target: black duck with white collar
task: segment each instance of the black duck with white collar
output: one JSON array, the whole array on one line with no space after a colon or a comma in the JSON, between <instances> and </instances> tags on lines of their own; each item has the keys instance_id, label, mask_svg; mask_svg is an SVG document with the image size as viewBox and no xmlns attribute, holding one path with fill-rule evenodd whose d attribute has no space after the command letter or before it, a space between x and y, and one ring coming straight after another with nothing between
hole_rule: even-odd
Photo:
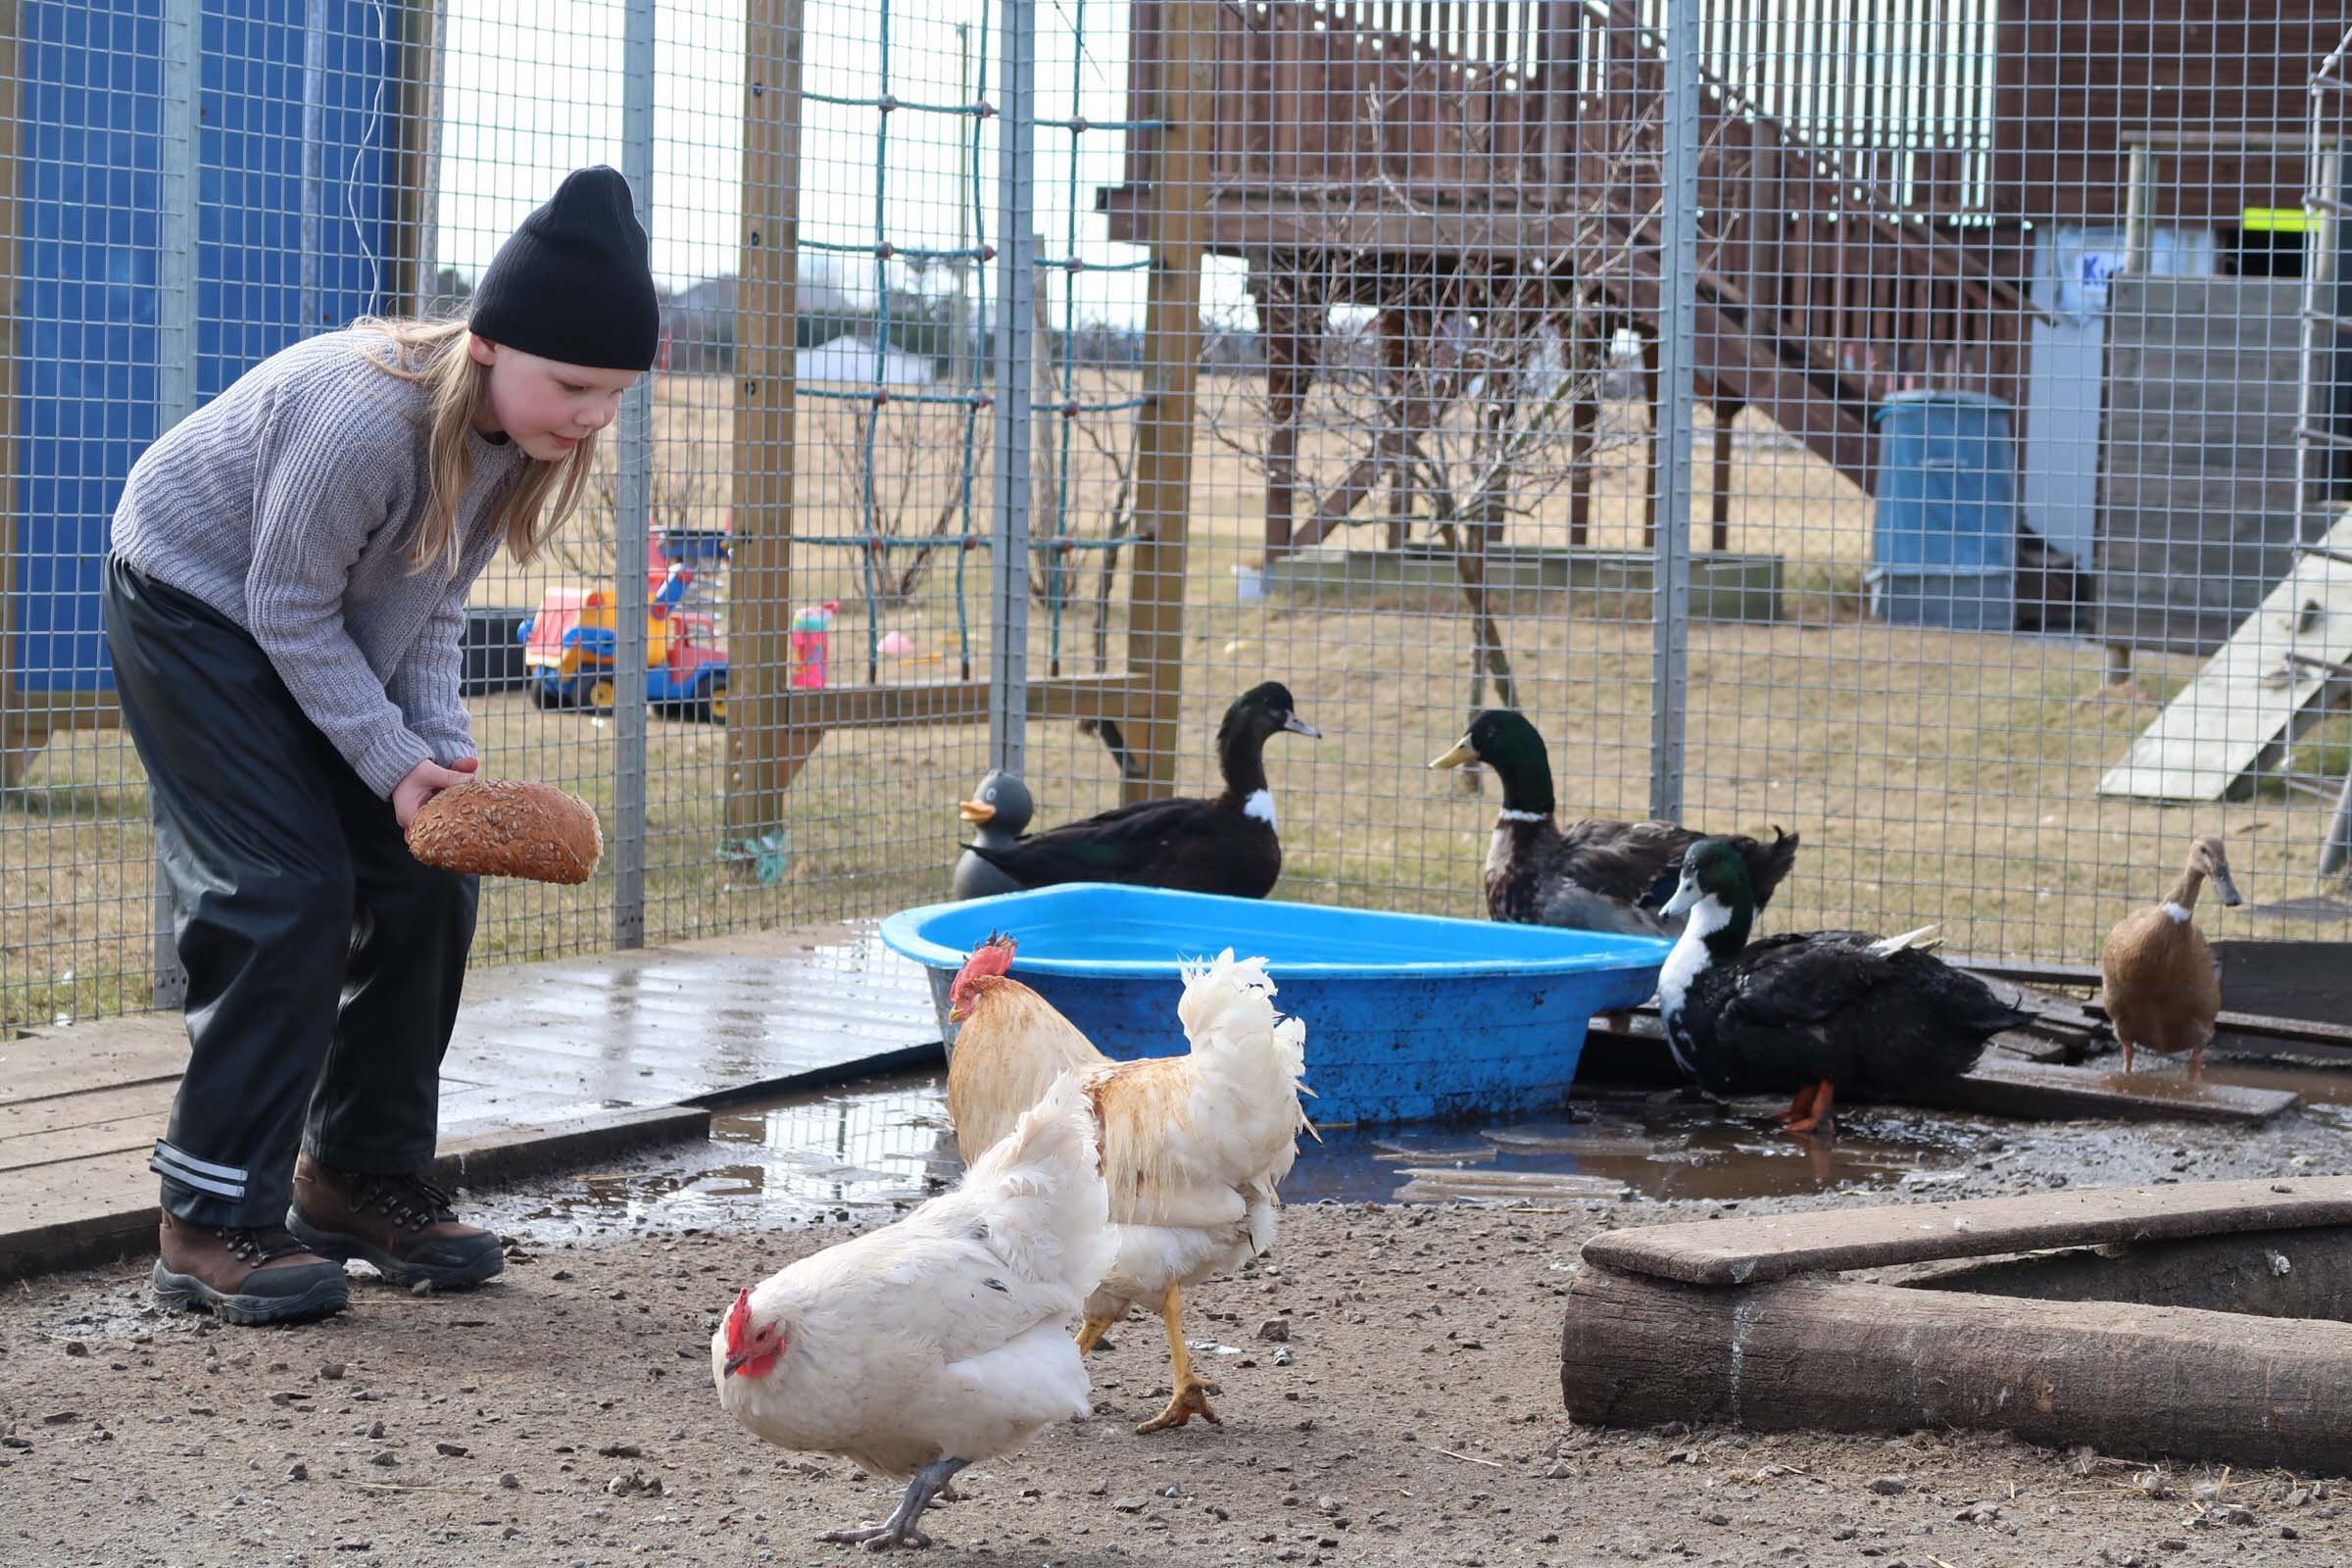
<instances>
[{"instance_id":1,"label":"black duck with white collar","mask_svg":"<svg viewBox=\"0 0 2352 1568\"><path fill-rule=\"evenodd\" d=\"M1002 871L1022 889L1075 882L1108 882L1252 898L1264 898L1279 879L1282 859L1274 803L1264 766L1263 748L1270 737L1286 732L1317 739L1319 732L1297 715L1292 696L1283 685L1268 681L1240 696L1227 710L1218 730L1218 755L1225 788L1215 799L1175 799L1139 803L1035 834L1002 850L976 841L968 852Z\"/></svg>"},{"instance_id":2,"label":"black duck with white collar","mask_svg":"<svg viewBox=\"0 0 2352 1568\"><path fill-rule=\"evenodd\" d=\"M1477 714L1462 739L1429 765L1449 768L1479 761L1494 770L1504 796L1483 873L1491 919L1637 935L1675 936L1683 923L1663 910L1690 846L1707 836L1675 823L1586 818L1562 830L1555 820L1552 777L1545 743L1530 721L1513 710L1491 710ZM1743 835L1725 838L1746 859L1756 907L1762 908L1792 866L1800 839L1775 828L1771 845Z\"/></svg>"},{"instance_id":3,"label":"black duck with white collar","mask_svg":"<svg viewBox=\"0 0 2352 1568\"><path fill-rule=\"evenodd\" d=\"M1973 1068L1989 1038L2031 1017L2002 1004L1983 982L1925 952L1933 926L1884 940L1856 931L1798 932L1747 943L1755 906L1744 855L1729 841L1705 840L1690 849L1667 910L1688 919L1660 973L1658 1002L1669 1044L1680 1069L1710 1094L1792 1093L1788 1129L1808 1132L1829 1120L1841 1088L1877 1099L1900 1099L1923 1084L1958 1076Z\"/></svg>"}]
</instances>

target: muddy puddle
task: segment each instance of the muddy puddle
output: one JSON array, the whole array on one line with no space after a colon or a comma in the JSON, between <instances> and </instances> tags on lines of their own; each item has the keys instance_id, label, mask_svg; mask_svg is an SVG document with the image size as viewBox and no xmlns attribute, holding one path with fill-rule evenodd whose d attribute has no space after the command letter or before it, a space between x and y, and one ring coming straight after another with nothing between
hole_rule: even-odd
<instances>
[{"instance_id":1,"label":"muddy puddle","mask_svg":"<svg viewBox=\"0 0 2352 1568\"><path fill-rule=\"evenodd\" d=\"M1286 1201L1526 1202L1539 1207L1612 1200L1735 1201L1838 1191L1933 1190L1954 1179L1993 1136L1984 1123L1864 1105L1845 1112L1834 1141L1779 1134L1760 1102L1732 1115L1670 1094L1626 1094L1576 1102L1569 1111L1518 1120L1327 1132L1320 1144L1306 1139L1283 1190ZM489 1200L498 1228L543 1241L663 1228L820 1224L870 1206L914 1203L953 1180L960 1169L947 1113L943 1076L917 1074L719 1111L709 1144L661 1152L636 1165L573 1178L525 1207Z\"/></svg>"}]
</instances>

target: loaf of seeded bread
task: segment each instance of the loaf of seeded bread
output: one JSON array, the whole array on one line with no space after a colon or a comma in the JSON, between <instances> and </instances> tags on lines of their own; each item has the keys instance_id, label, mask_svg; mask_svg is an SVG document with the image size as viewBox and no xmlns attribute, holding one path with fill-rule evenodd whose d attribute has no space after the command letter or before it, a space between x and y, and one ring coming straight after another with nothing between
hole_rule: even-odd
<instances>
[{"instance_id":1,"label":"loaf of seeded bread","mask_svg":"<svg viewBox=\"0 0 2352 1568\"><path fill-rule=\"evenodd\" d=\"M440 791L416 813L406 834L410 850L424 864L480 875L523 878L561 884L586 882L602 856L602 834L594 811L579 799L547 785L514 780L473 780Z\"/></svg>"}]
</instances>

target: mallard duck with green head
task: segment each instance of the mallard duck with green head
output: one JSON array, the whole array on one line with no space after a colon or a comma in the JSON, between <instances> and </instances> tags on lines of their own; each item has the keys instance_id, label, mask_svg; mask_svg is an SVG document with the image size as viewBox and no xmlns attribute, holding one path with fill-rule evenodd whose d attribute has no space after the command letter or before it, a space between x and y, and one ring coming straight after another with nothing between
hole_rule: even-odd
<instances>
[{"instance_id":1,"label":"mallard duck with green head","mask_svg":"<svg viewBox=\"0 0 2352 1568\"><path fill-rule=\"evenodd\" d=\"M1958 1076L1972 1069L1991 1036L2030 1021L2031 1015L2003 1004L1982 981L1926 952L1934 926L1883 940L1854 930L1785 934L1748 944L1755 905L1746 856L1732 842L1715 838L1691 846L1666 908L1686 922L1660 972L1658 1004L1677 1067L1710 1094L1792 1093L1788 1130L1808 1132L1828 1121L1841 1088L1876 1099L1901 1099L1923 1084Z\"/></svg>"},{"instance_id":2,"label":"mallard duck with green head","mask_svg":"<svg viewBox=\"0 0 2352 1568\"><path fill-rule=\"evenodd\" d=\"M1485 864L1485 888L1491 919L1638 935L1675 936L1683 923L1662 908L1674 890L1688 850L1706 835L1672 822L1583 818L1563 830L1555 820L1552 777L1545 744L1532 723L1515 710L1492 710L1477 713L1460 742L1429 764L1449 769L1478 761L1493 769L1500 783L1503 801ZM1800 838L1775 828L1771 845L1743 835L1725 838L1746 859L1757 909L1764 906L1793 864Z\"/></svg>"}]
</instances>

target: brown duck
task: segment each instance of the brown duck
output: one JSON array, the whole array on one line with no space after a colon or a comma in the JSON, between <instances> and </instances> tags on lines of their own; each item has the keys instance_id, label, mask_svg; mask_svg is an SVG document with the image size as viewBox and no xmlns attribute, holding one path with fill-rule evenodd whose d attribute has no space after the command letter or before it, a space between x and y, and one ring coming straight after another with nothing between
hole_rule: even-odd
<instances>
[{"instance_id":1,"label":"brown duck","mask_svg":"<svg viewBox=\"0 0 2352 1568\"><path fill-rule=\"evenodd\" d=\"M2130 915L2111 929L2102 951L2103 1003L2122 1050L2124 1070L2130 1073L2135 1048L2171 1054L2189 1053L2189 1077L2201 1073L2201 1053L2213 1036L2221 1000L2219 982L2208 942L2193 924L2192 915L2201 885L2210 878L2226 906L2241 904L2219 837L2201 837L2193 843L2183 871L2162 903Z\"/></svg>"}]
</instances>

